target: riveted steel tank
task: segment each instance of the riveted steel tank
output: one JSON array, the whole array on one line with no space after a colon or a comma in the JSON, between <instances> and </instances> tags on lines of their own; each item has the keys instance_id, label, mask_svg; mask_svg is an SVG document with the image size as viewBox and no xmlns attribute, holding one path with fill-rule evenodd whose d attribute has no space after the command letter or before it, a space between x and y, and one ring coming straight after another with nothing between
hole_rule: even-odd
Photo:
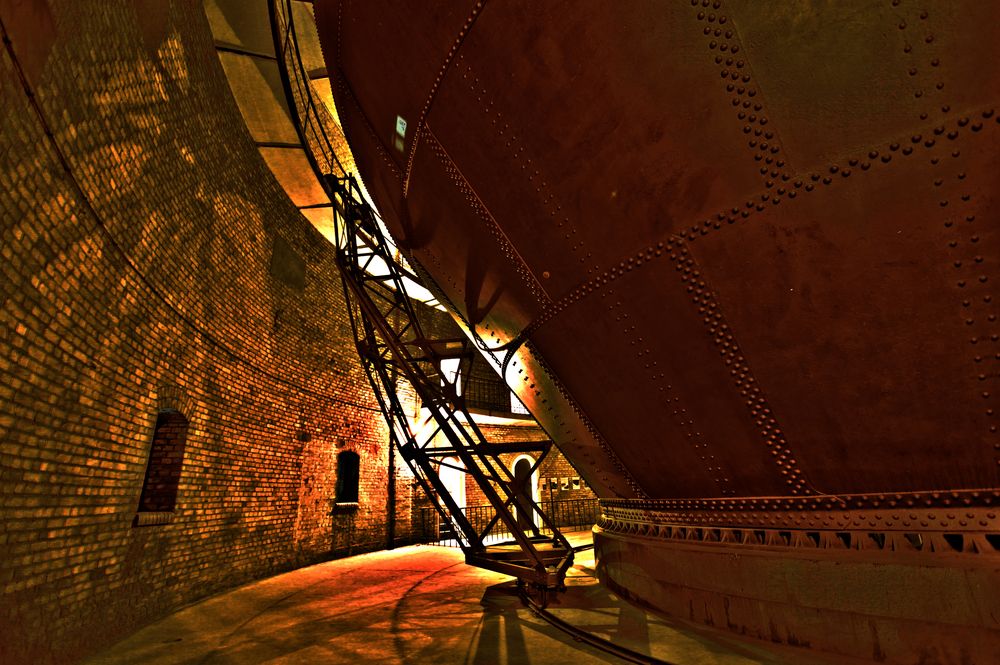
<instances>
[{"instance_id":1,"label":"riveted steel tank","mask_svg":"<svg viewBox=\"0 0 1000 665\"><path fill-rule=\"evenodd\" d=\"M340 116L361 173L397 241L435 280L470 328L501 352L509 384L605 501L597 539L604 580L674 614L775 640L902 662L940 643L941 662L997 644L1000 480L1000 5L991 2L694 0L607 2L359 2L316 0L316 15ZM761 580L778 574L786 591L775 596ZM810 629L795 617L805 603L814 613ZM860 597L875 587L899 602ZM740 573L756 578L740 591ZM848 624L847 638L828 628ZM836 576L850 568L854 583Z\"/></svg>"}]
</instances>

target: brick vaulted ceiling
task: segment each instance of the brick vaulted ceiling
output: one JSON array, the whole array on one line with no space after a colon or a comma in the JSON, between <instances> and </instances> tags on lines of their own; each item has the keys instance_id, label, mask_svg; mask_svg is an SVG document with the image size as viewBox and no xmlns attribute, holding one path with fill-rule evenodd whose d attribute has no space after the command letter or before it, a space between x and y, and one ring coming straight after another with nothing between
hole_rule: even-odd
<instances>
[{"instance_id":1,"label":"brick vaulted ceiling","mask_svg":"<svg viewBox=\"0 0 1000 665\"><path fill-rule=\"evenodd\" d=\"M901 2L774 3L718 1L382 3L316 0L316 14L335 98L358 166L396 238L432 275L480 336L495 346L517 340L506 375L544 426L604 496L697 497L880 493L993 488L998 487L1000 383L1000 226L997 207L1000 125L1000 25L993 2L932 2L925 9ZM397 117L408 124L397 146Z\"/></svg>"}]
</instances>

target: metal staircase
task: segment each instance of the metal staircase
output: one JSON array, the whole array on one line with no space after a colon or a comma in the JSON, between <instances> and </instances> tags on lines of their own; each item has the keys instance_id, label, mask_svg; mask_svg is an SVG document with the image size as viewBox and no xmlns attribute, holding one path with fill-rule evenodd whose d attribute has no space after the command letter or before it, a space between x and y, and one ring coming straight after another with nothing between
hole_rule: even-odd
<instances>
[{"instance_id":1,"label":"metal staircase","mask_svg":"<svg viewBox=\"0 0 1000 665\"><path fill-rule=\"evenodd\" d=\"M523 490L499 457L507 453L541 452L528 472L534 474L552 443L489 443L466 407L462 380L472 375L471 366L478 353L468 338L439 338L427 333L407 292L407 284L421 284L424 280L407 267L388 237L375 211L366 202L357 181L342 166L326 130L334 126L328 112L314 101L308 74L302 64L292 8L295 0L268 0L277 59L291 115L312 166L331 201L337 257L357 349L388 426L392 442L439 513L444 524L450 524L468 564L517 577L521 585L539 590L543 598L548 591L562 589L565 574L573 561L573 549L554 523ZM476 483L496 513L484 526L473 525L441 480L441 468L459 469ZM415 423L402 405L399 380L406 380L422 404L421 418ZM458 371L446 371L442 362L458 360Z\"/></svg>"},{"instance_id":2,"label":"metal staircase","mask_svg":"<svg viewBox=\"0 0 1000 665\"><path fill-rule=\"evenodd\" d=\"M393 442L446 523L451 525L469 564L510 575L543 589L559 589L573 558L572 547L536 503L519 488L512 472L503 464L499 456L508 453L541 452L529 472L536 471L551 443L490 443L464 405L462 377L468 377L477 352L467 338L437 338L427 335L406 292L406 280L420 281L399 259L370 206L364 201L353 177L325 176L323 180L337 203L337 256L357 348L390 430ZM473 479L497 513L483 528L475 528L440 479L441 467L457 468ZM398 379L406 379L422 403L426 421L414 423L401 404ZM510 542L488 545L495 531L512 535ZM445 372L441 366L444 360L459 360L459 372ZM448 458L458 459L462 466L450 465Z\"/></svg>"}]
</instances>

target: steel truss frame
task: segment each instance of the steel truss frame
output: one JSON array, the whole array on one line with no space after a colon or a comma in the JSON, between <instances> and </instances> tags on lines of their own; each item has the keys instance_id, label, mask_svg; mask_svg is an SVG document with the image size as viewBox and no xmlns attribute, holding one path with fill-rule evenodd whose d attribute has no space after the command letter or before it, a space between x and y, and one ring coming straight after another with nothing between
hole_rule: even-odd
<instances>
[{"instance_id":1,"label":"steel truss frame","mask_svg":"<svg viewBox=\"0 0 1000 665\"><path fill-rule=\"evenodd\" d=\"M403 265L370 206L363 199L354 177L325 175L324 184L335 200L337 258L358 353L390 430L391 439L445 522L452 525L469 564L507 574L545 589L562 589L565 573L574 560L572 547L534 500L518 489L514 475L499 458L506 453L541 452L529 470L534 474L551 447L551 442L490 443L467 409L463 398L462 377L469 377L476 352L467 338L432 338L425 333L406 289L406 278L417 282L418 278ZM441 481L441 468L459 469L474 480L497 513L483 530L475 528ZM399 395L398 378L408 381L428 414L422 423L406 413ZM512 535L512 542L487 544L492 533L499 528ZM450 376L442 369L442 360L459 359L459 371ZM447 462L445 458L459 459L461 467Z\"/></svg>"}]
</instances>

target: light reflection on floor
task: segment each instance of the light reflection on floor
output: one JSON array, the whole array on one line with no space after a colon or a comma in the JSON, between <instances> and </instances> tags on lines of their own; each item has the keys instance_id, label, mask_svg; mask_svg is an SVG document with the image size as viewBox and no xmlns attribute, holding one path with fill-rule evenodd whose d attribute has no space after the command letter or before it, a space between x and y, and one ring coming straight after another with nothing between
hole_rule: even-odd
<instances>
[{"instance_id":1,"label":"light reflection on floor","mask_svg":"<svg viewBox=\"0 0 1000 665\"><path fill-rule=\"evenodd\" d=\"M615 657L596 650L549 625L522 606L509 577L464 565L461 550L436 546L415 546L328 562L254 583L195 604L143 629L87 663L94 665L117 665L126 663L211 665L253 663L415 663L483 665L554 665L622 662ZM682 665L828 665L845 661L827 659L800 649L774 646L676 622L649 613L621 599L592 580L593 552L580 552L568 580L568 591L552 599L549 609L560 618L634 650ZM574 543L587 542L590 533L573 534Z\"/></svg>"}]
</instances>

